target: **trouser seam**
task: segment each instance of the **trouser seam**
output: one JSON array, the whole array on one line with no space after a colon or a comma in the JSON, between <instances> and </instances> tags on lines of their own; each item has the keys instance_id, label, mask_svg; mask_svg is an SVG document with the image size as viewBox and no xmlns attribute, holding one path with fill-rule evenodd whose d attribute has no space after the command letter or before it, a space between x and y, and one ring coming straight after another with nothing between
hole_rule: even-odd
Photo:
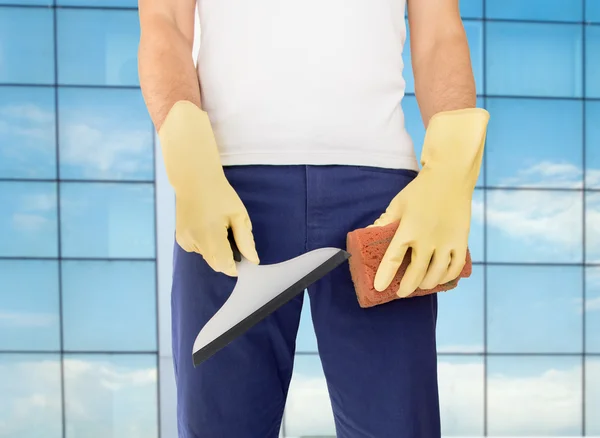
<instances>
[{"instance_id":1,"label":"trouser seam","mask_svg":"<svg viewBox=\"0 0 600 438\"><path fill-rule=\"evenodd\" d=\"M304 166L305 172L304 171L305 177L304 192L305 206L305 224L304 231L305 235L304 238L304 251L307 252L308 250L308 243L309 221L309 198L308 200L309 194L309 183L308 166L306 165Z\"/></svg>"}]
</instances>

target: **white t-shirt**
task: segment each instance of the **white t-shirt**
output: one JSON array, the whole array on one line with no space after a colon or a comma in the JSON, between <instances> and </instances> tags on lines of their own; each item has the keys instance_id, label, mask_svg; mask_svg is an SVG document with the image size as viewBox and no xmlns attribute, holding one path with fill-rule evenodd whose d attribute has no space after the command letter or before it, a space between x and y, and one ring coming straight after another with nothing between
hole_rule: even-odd
<instances>
[{"instance_id":1,"label":"white t-shirt","mask_svg":"<svg viewBox=\"0 0 600 438\"><path fill-rule=\"evenodd\" d=\"M405 128L404 117L400 104L405 92L402 53L406 37L405 0L198 0L200 31L198 66L203 106L211 120L224 165L271 164L356 165L418 169L413 144Z\"/></svg>"}]
</instances>

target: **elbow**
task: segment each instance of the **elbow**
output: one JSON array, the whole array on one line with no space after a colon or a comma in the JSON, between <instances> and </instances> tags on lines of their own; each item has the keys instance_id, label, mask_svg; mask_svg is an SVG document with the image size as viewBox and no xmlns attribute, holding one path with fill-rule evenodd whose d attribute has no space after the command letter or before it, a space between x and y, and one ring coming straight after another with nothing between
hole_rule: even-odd
<instances>
[{"instance_id":1,"label":"elbow","mask_svg":"<svg viewBox=\"0 0 600 438\"><path fill-rule=\"evenodd\" d=\"M191 48L193 44L194 32L194 24L193 13L189 18L187 15L183 21L180 16L184 13L174 9L157 7L155 2L140 0L139 5L140 45L149 44L158 46L165 45L170 45L175 42L179 44L183 40Z\"/></svg>"},{"instance_id":2,"label":"elbow","mask_svg":"<svg viewBox=\"0 0 600 438\"><path fill-rule=\"evenodd\" d=\"M448 51L452 51L458 48L468 47L468 42L465 30L461 22L447 25L440 29L432 31L427 34L416 36L411 42L411 50L413 63L417 62L421 59L425 59L429 58L436 53Z\"/></svg>"},{"instance_id":3,"label":"elbow","mask_svg":"<svg viewBox=\"0 0 600 438\"><path fill-rule=\"evenodd\" d=\"M184 48L191 53L193 45L193 28L191 34L182 30L174 19L164 14L153 12L142 15L140 11L140 37L139 50L140 52L147 48L158 51L164 51L175 50L178 48Z\"/></svg>"},{"instance_id":4,"label":"elbow","mask_svg":"<svg viewBox=\"0 0 600 438\"><path fill-rule=\"evenodd\" d=\"M465 30L460 21L458 24L445 27L443 30L433 32L429 35L423 35L418 39L411 41L411 60L414 73L425 71L435 67L441 60L448 61L452 60L460 62L460 59L470 59L470 55L468 42Z\"/></svg>"}]
</instances>

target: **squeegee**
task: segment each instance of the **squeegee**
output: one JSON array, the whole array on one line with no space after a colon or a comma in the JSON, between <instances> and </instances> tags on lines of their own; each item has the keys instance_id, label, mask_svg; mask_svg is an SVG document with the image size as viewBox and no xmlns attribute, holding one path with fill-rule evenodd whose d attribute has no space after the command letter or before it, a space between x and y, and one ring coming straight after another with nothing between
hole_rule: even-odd
<instances>
[{"instance_id":1,"label":"squeegee","mask_svg":"<svg viewBox=\"0 0 600 438\"><path fill-rule=\"evenodd\" d=\"M196 367L286 303L348 259L351 255L342 249L326 247L313 250L291 259L278 263L266 265L257 265L245 259L238 249L230 229L229 239L237 269L237 281L231 294L224 304L202 328L196 338L193 347L193 363Z\"/></svg>"}]
</instances>

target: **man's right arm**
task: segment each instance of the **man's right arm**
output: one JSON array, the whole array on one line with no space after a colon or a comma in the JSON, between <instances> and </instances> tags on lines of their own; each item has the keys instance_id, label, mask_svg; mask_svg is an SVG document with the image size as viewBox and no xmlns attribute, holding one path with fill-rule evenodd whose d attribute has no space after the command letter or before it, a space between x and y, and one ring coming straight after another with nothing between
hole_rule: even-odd
<instances>
[{"instance_id":1,"label":"man's right arm","mask_svg":"<svg viewBox=\"0 0 600 438\"><path fill-rule=\"evenodd\" d=\"M139 15L141 32L138 56L138 67L141 90L151 118L157 131L159 130L171 108L177 101L189 101L200 107L200 86L192 55L194 28L195 0L139 0Z\"/></svg>"},{"instance_id":2,"label":"man's right arm","mask_svg":"<svg viewBox=\"0 0 600 438\"><path fill-rule=\"evenodd\" d=\"M238 248L245 258L255 263L259 263L252 232L252 225L245 206L225 176L221 162L219 151L208 114L201 109L199 81L192 57L194 29L195 0L138 0L141 31L138 67L142 92L151 118L158 133L167 175L176 195L176 241L185 251L199 253L214 270L232 276L237 275L232 249L228 239L228 229L232 230Z\"/></svg>"}]
</instances>

